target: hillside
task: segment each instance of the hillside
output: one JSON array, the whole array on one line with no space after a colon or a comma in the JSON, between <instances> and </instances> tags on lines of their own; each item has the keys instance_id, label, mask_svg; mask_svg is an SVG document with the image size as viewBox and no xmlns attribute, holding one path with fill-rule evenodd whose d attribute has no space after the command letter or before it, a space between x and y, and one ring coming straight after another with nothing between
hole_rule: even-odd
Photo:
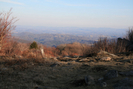
<instances>
[{"instance_id":1,"label":"hillside","mask_svg":"<svg viewBox=\"0 0 133 89\"><path fill-rule=\"evenodd\" d=\"M124 36L125 32L126 29L122 29L108 28L89 28L81 27L83 28L77 27L51 27L35 26L17 26L13 33L14 33L13 35L19 38L20 38L19 41L20 43L21 41L24 42L24 41L21 40L33 41L36 41L45 45L50 46L56 46L60 44L64 44L76 42L84 43L89 44L93 43L93 41L95 41L100 37L116 38Z\"/></svg>"},{"instance_id":2,"label":"hillside","mask_svg":"<svg viewBox=\"0 0 133 89\"><path fill-rule=\"evenodd\" d=\"M31 41L36 41L45 45L50 46L56 46L60 44L70 43L77 42L89 44L93 43L93 40L89 40L87 37L81 36L77 36L66 34L46 34L48 33L41 34L37 34L26 32L21 32L23 33L18 33L12 34L16 37L24 40ZM19 42L21 42L20 39Z\"/></svg>"},{"instance_id":3,"label":"hillside","mask_svg":"<svg viewBox=\"0 0 133 89\"><path fill-rule=\"evenodd\" d=\"M28 32L36 34L48 33L49 34L66 34L80 36L84 36L89 38L90 41L90 39L93 40L97 40L98 38L103 36L104 37L120 37L125 35L125 31L128 29L124 29L108 28L97 28L81 27L51 27L35 26L17 26L15 30L13 31L16 33Z\"/></svg>"}]
</instances>

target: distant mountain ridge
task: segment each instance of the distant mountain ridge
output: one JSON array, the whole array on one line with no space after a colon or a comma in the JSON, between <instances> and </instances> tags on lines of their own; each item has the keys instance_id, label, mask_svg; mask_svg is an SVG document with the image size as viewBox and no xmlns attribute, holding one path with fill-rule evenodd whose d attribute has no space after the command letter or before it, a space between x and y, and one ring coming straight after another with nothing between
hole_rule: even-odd
<instances>
[{"instance_id":1,"label":"distant mountain ridge","mask_svg":"<svg viewBox=\"0 0 133 89\"><path fill-rule=\"evenodd\" d=\"M95 39L99 38L99 36L114 37L119 37L124 36L127 30L128 29L124 29L108 28L97 28L81 27L51 27L35 26L17 26L15 30L14 31L15 33L28 32L38 34L46 33L51 34L67 34L79 36L83 36L88 37L94 40L97 40Z\"/></svg>"},{"instance_id":2,"label":"distant mountain ridge","mask_svg":"<svg viewBox=\"0 0 133 89\"><path fill-rule=\"evenodd\" d=\"M77 27L51 27L35 26L37 27L33 26L17 26L15 31L14 29L14 31L13 35L21 39L21 40L18 41L24 40L31 41L36 41L40 43L44 44L48 46L56 46L60 44L68 43L77 42L83 43L90 44L97 40L100 36L101 37L116 38L124 36L126 32L126 29L122 29L106 28L89 28L81 27L83 28Z\"/></svg>"},{"instance_id":3,"label":"distant mountain ridge","mask_svg":"<svg viewBox=\"0 0 133 89\"><path fill-rule=\"evenodd\" d=\"M17 33L13 34L15 37L25 40L32 42L30 41L36 41L45 45L50 46L56 46L62 44L69 43L78 42L86 44L90 44L94 42L93 40L90 40L86 37L81 36L77 36L66 34L46 34L48 33L40 34L35 34L27 32L23 32L21 33ZM19 39L17 40L21 41Z\"/></svg>"}]
</instances>

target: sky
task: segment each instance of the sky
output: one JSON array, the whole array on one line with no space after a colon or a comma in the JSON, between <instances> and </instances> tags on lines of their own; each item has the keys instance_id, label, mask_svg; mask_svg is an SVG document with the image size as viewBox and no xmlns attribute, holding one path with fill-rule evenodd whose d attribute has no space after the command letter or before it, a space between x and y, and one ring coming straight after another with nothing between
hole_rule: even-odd
<instances>
[{"instance_id":1,"label":"sky","mask_svg":"<svg viewBox=\"0 0 133 89\"><path fill-rule=\"evenodd\" d=\"M114 28L128 28L133 26L133 0L0 0L0 12L5 13L3 12L8 12L12 7L12 12L13 12L12 16L16 17L19 19L16 23L16 25L36 26L55 27L93 27L97 28L101 27Z\"/></svg>"}]
</instances>

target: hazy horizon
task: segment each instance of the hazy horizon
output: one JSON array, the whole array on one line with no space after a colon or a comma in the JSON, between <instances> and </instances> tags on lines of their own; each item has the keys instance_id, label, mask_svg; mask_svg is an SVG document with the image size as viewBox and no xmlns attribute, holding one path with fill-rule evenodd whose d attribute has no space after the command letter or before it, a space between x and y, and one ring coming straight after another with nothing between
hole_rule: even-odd
<instances>
[{"instance_id":1,"label":"hazy horizon","mask_svg":"<svg viewBox=\"0 0 133 89\"><path fill-rule=\"evenodd\" d=\"M25 0L27 1L21 0L0 0L0 12L6 12L10 10L10 8L14 8L12 10L13 14L11 15L14 16L18 18L20 20L16 22L16 25L20 25L25 26L25 25L30 26L35 26L54 27L83 27L102 28L124 28L126 29L133 26L133 17L132 19L133 13L133 4L132 6L133 0L88 0Z\"/></svg>"}]
</instances>

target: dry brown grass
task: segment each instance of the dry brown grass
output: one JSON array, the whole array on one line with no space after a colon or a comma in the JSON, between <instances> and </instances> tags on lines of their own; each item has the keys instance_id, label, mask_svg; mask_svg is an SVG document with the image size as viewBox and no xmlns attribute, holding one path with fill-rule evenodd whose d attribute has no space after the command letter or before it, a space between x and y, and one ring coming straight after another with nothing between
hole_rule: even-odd
<instances>
[{"instance_id":1,"label":"dry brown grass","mask_svg":"<svg viewBox=\"0 0 133 89\"><path fill-rule=\"evenodd\" d=\"M0 64L0 70L1 71L0 76L0 81L1 81L0 85L2 89L6 88L7 89L37 89L34 87L39 87L43 89L47 88L48 89L102 89L104 88L98 85L91 86L87 86L84 84L79 86L79 85L75 82L73 81L84 80L85 75L86 76L89 75L95 78L95 80L99 79L100 78L109 70L115 69L116 70L121 71L125 71L130 69L131 71L133 68L132 63L128 63L114 61L108 62L70 62L72 61L64 62L58 62L50 61L42 59L38 59L20 60L17 59L13 61L8 61L9 64L8 64L2 68ZM123 79L124 77L119 75L117 78L111 79L107 81L107 87L104 89L113 89L113 85L119 80ZM51 64L57 64L56 66L52 66L51 68ZM34 65L32 67L30 63L34 63ZM131 76L130 79L133 79ZM121 58L118 59L121 60ZM5 65L7 63L6 61ZM119 65L117 64L120 63ZM4 67L4 71L3 69ZM78 86L76 86L77 84ZM11 66L8 66L9 65ZM81 82L82 84L82 81Z\"/></svg>"},{"instance_id":2,"label":"dry brown grass","mask_svg":"<svg viewBox=\"0 0 133 89\"><path fill-rule=\"evenodd\" d=\"M119 46L117 45L118 43L116 39L100 38L99 39L99 40L93 44L90 48L86 53L85 56L86 54L86 56L91 54L95 54L101 50L106 51L110 53L117 54L117 53L126 52L126 48L124 44L123 46L123 43L119 43Z\"/></svg>"},{"instance_id":3,"label":"dry brown grass","mask_svg":"<svg viewBox=\"0 0 133 89\"><path fill-rule=\"evenodd\" d=\"M58 48L60 52L58 54L62 56L72 56L70 57L77 56L82 56L86 54L87 50L91 49L90 48L90 46L86 44L83 44L76 42L68 44L62 44L58 46L57 45L57 50Z\"/></svg>"},{"instance_id":4,"label":"dry brown grass","mask_svg":"<svg viewBox=\"0 0 133 89\"><path fill-rule=\"evenodd\" d=\"M18 69L16 70L24 70L29 68L33 68L33 67L41 65L41 66L44 65L46 66L54 63L58 61L51 59L45 59L39 58L41 59L36 59L30 58L32 59L5 59L1 60L1 64L4 64L2 65L9 68L13 68L14 70Z\"/></svg>"}]
</instances>

